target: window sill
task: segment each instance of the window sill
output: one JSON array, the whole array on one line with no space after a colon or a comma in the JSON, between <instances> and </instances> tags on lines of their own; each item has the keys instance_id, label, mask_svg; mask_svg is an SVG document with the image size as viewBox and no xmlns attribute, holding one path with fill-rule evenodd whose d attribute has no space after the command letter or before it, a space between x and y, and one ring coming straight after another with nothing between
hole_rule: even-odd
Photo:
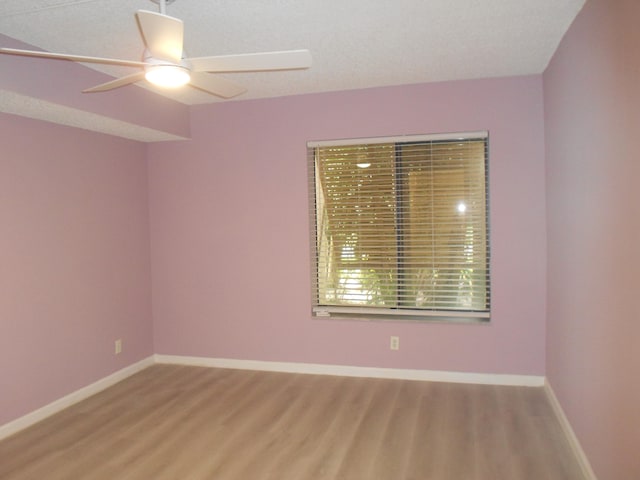
<instances>
[{"instance_id":1,"label":"window sill","mask_svg":"<svg viewBox=\"0 0 640 480\"><path fill-rule=\"evenodd\" d=\"M361 307L318 306L312 308L312 313L315 318L323 318L374 321L408 321L413 322L436 323L477 324L486 324L490 323L490 312L464 311L446 311L398 309L389 309Z\"/></svg>"}]
</instances>

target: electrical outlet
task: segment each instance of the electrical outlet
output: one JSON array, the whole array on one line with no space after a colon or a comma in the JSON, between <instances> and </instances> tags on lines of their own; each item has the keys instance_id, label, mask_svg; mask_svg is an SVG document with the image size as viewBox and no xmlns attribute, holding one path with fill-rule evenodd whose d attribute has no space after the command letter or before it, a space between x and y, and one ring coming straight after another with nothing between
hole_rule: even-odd
<instances>
[{"instance_id":1,"label":"electrical outlet","mask_svg":"<svg viewBox=\"0 0 640 480\"><path fill-rule=\"evenodd\" d=\"M117 355L121 353L122 351L122 339L117 339L116 341L115 339L114 350L115 355Z\"/></svg>"},{"instance_id":2,"label":"electrical outlet","mask_svg":"<svg viewBox=\"0 0 640 480\"><path fill-rule=\"evenodd\" d=\"M397 336L391 336L390 339L390 349L393 350L399 350L399 337Z\"/></svg>"}]
</instances>

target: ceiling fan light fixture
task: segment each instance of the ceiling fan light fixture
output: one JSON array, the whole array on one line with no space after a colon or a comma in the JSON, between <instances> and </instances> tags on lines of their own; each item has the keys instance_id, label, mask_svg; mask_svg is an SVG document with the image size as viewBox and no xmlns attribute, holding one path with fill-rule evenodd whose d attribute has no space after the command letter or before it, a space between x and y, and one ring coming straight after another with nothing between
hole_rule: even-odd
<instances>
[{"instance_id":1,"label":"ceiling fan light fixture","mask_svg":"<svg viewBox=\"0 0 640 480\"><path fill-rule=\"evenodd\" d=\"M190 74L187 68L177 65L148 65L145 69L145 77L147 81L157 86L165 88L178 88L190 82Z\"/></svg>"}]
</instances>

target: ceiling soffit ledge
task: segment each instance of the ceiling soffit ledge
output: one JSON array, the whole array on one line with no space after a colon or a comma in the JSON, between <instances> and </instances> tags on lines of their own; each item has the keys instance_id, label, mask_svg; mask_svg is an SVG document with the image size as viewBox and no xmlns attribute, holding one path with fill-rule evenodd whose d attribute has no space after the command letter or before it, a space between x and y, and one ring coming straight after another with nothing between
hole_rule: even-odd
<instances>
[{"instance_id":1,"label":"ceiling soffit ledge","mask_svg":"<svg viewBox=\"0 0 640 480\"><path fill-rule=\"evenodd\" d=\"M135 86L105 93L85 94L81 91L89 86L111 79L106 75L74 62L0 55L0 111L109 134L145 142L182 139L190 138L190 113L187 105ZM30 49L34 47L0 34L0 45L11 48Z\"/></svg>"}]
</instances>

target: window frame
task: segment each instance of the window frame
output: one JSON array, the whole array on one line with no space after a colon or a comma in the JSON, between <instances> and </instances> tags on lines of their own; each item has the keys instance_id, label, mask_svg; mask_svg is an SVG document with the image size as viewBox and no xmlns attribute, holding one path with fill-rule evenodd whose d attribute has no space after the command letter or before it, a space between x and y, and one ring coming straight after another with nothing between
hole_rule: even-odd
<instances>
[{"instance_id":1,"label":"window frame","mask_svg":"<svg viewBox=\"0 0 640 480\"><path fill-rule=\"evenodd\" d=\"M434 321L452 323L488 323L491 318L491 267L490 224L489 157L489 131L473 131L440 134L410 135L313 141L307 141L307 150L309 177L310 237L311 257L311 274L312 316L317 317L376 320ZM483 140L485 148L484 159L484 203L486 282L485 294L487 308L482 310L464 310L460 309L389 307L349 305L322 305L319 300L319 262L318 247L317 174L317 164L316 153L318 148L327 147L345 147L359 145L394 144L396 152L394 162L398 160L398 153L402 146L424 142L469 141ZM396 279L396 285L400 285L401 279ZM396 193L394 198L397 200L401 197Z\"/></svg>"}]
</instances>

